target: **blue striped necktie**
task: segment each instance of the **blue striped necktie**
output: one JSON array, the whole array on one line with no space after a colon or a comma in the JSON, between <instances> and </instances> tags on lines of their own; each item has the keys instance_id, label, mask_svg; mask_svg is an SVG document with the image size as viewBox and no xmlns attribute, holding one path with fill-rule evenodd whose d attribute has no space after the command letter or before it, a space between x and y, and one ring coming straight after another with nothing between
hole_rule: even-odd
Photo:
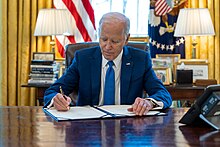
<instances>
[{"instance_id":1,"label":"blue striped necktie","mask_svg":"<svg viewBox=\"0 0 220 147\"><path fill-rule=\"evenodd\" d=\"M115 74L114 70L112 66L114 65L114 62L112 61L108 61L108 63L107 63L109 66L106 72L105 82L104 91L104 105L114 105L115 103Z\"/></svg>"}]
</instances>

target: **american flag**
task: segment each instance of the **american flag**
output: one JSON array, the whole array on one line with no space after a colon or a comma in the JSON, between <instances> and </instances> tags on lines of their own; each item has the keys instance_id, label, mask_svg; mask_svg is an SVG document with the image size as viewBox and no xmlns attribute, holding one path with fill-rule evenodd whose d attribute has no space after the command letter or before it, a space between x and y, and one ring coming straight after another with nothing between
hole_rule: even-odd
<instances>
[{"instance_id":1,"label":"american flag","mask_svg":"<svg viewBox=\"0 0 220 147\"><path fill-rule=\"evenodd\" d=\"M149 38L149 46L151 57L154 58L156 57L156 54L180 54L181 58L185 58L185 41L184 37L174 37L174 28L177 20L178 14L176 13L169 13L167 12L164 17L164 15L158 16L155 15L155 11L156 3L152 3L154 4L150 5L149 16L148 32ZM176 4L175 8L173 5L172 10L175 11L179 12L179 9L184 8L187 1L186 1L182 3L176 3ZM169 0L165 1L170 5L169 1L170 2L174 2L172 0L168 1Z\"/></svg>"},{"instance_id":2,"label":"american flag","mask_svg":"<svg viewBox=\"0 0 220 147\"><path fill-rule=\"evenodd\" d=\"M94 11L89 0L53 0L54 6L57 9L67 9L70 15L70 21L73 27L74 31L74 36L66 36L68 37L61 36L56 36L56 41L57 47L59 52L62 57L65 57L65 45L72 43L83 42L93 41L96 40L96 31L95 22Z\"/></svg>"},{"instance_id":3,"label":"american flag","mask_svg":"<svg viewBox=\"0 0 220 147\"><path fill-rule=\"evenodd\" d=\"M171 11L173 6L172 7L172 3L173 5L172 0L157 0L155 4L155 12L157 16L161 16L166 14L167 13Z\"/></svg>"}]
</instances>

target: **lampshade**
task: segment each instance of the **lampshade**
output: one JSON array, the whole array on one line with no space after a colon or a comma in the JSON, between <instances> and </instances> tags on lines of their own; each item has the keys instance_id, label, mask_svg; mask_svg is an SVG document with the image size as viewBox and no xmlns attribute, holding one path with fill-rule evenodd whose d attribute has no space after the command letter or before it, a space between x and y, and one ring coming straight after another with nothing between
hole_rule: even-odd
<instances>
[{"instance_id":1,"label":"lampshade","mask_svg":"<svg viewBox=\"0 0 220 147\"><path fill-rule=\"evenodd\" d=\"M213 24L210 15L209 10L206 8L188 8L184 9L180 9L179 15L177 21L176 27L175 29L174 36L178 37L183 36L200 36L211 35L215 35Z\"/></svg>"},{"instance_id":2,"label":"lampshade","mask_svg":"<svg viewBox=\"0 0 220 147\"><path fill-rule=\"evenodd\" d=\"M35 36L44 36L61 35L73 35L73 28L70 23L69 19L69 15L66 9L41 9L39 12L37 19L34 35Z\"/></svg>"}]
</instances>

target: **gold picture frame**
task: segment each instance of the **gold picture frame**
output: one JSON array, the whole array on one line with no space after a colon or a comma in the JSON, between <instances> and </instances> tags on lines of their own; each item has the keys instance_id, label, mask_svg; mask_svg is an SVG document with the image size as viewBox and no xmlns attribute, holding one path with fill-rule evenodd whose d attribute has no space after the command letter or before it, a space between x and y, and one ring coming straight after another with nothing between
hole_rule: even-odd
<instances>
[{"instance_id":1,"label":"gold picture frame","mask_svg":"<svg viewBox=\"0 0 220 147\"><path fill-rule=\"evenodd\" d=\"M170 85L170 77L171 77L169 69L171 68L165 67L154 67L153 69L155 73L159 80L160 79L164 85Z\"/></svg>"},{"instance_id":2,"label":"gold picture frame","mask_svg":"<svg viewBox=\"0 0 220 147\"><path fill-rule=\"evenodd\" d=\"M170 59L174 65L176 63L180 60L180 54L156 54L156 58L166 59Z\"/></svg>"},{"instance_id":3,"label":"gold picture frame","mask_svg":"<svg viewBox=\"0 0 220 147\"><path fill-rule=\"evenodd\" d=\"M181 62L185 63L189 63L193 64L200 63L198 64L203 63L208 63L208 60L206 59L181 59L177 62L179 63L183 63Z\"/></svg>"},{"instance_id":4,"label":"gold picture frame","mask_svg":"<svg viewBox=\"0 0 220 147\"><path fill-rule=\"evenodd\" d=\"M131 42L149 42L149 38L147 37L130 37L129 40Z\"/></svg>"},{"instance_id":5,"label":"gold picture frame","mask_svg":"<svg viewBox=\"0 0 220 147\"><path fill-rule=\"evenodd\" d=\"M150 59L152 60L152 66L155 67L170 67L170 63L171 61L166 59L154 58Z\"/></svg>"},{"instance_id":6,"label":"gold picture frame","mask_svg":"<svg viewBox=\"0 0 220 147\"><path fill-rule=\"evenodd\" d=\"M172 61L171 62L170 66L172 73L171 77L172 77L171 81L176 82L176 62L177 64L180 59L180 54L156 54L156 58L165 59Z\"/></svg>"},{"instance_id":7,"label":"gold picture frame","mask_svg":"<svg viewBox=\"0 0 220 147\"><path fill-rule=\"evenodd\" d=\"M55 59L55 53L49 52L33 52L33 60L41 60L50 61L54 61Z\"/></svg>"},{"instance_id":8,"label":"gold picture frame","mask_svg":"<svg viewBox=\"0 0 220 147\"><path fill-rule=\"evenodd\" d=\"M177 63L176 64L176 69L180 69L180 66L183 62L184 64L184 68L187 69L192 69L193 71L193 82L194 84L197 79L207 79L209 78L208 71L208 66L209 64L207 60L203 60L199 59L198 60L194 59L184 59L186 60L181 60Z\"/></svg>"}]
</instances>

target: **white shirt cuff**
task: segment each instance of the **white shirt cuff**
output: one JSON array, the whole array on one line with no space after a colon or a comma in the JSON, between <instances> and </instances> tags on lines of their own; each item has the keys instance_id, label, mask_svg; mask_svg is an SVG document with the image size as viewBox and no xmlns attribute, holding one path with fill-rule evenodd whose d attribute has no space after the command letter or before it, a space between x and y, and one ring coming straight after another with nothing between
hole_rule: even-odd
<instances>
[{"instance_id":1,"label":"white shirt cuff","mask_svg":"<svg viewBox=\"0 0 220 147\"><path fill-rule=\"evenodd\" d=\"M152 109L154 110L157 109L163 109L164 104L163 103L163 102L155 100L156 99L150 98L145 98L148 100L152 101L156 104L159 106Z\"/></svg>"},{"instance_id":2,"label":"white shirt cuff","mask_svg":"<svg viewBox=\"0 0 220 147\"><path fill-rule=\"evenodd\" d=\"M47 107L49 109L53 106L54 100L54 99L53 97L50 103Z\"/></svg>"}]
</instances>

